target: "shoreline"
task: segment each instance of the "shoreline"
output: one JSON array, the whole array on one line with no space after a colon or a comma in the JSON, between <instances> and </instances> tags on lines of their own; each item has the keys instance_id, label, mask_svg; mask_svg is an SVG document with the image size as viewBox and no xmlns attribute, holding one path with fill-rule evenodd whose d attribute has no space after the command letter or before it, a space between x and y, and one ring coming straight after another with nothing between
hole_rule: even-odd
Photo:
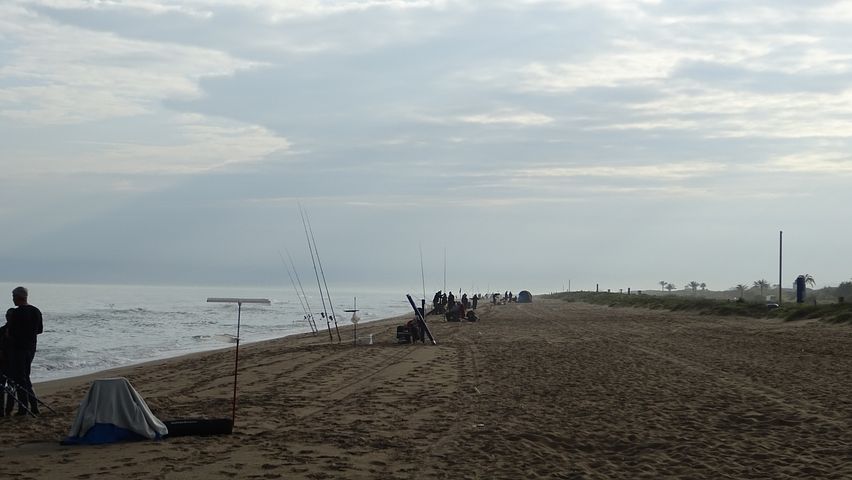
<instances>
[{"instance_id":1,"label":"shoreline","mask_svg":"<svg viewBox=\"0 0 852 480\"><path fill-rule=\"evenodd\" d=\"M147 360L136 363L113 367L88 373L34 382L33 387L38 396L49 395L61 389L82 383L87 383L100 378L109 378L126 375L135 370L184 361L189 361L211 355L234 351L234 344L218 348L185 353L173 356ZM349 332L353 330L353 326L350 322L348 325L338 325L341 335L341 342L330 342L323 335L328 333L327 329L320 329L316 336L310 332L296 333L270 339L241 343L240 348L241 352L255 348L261 348L281 343L306 343L315 338L317 345L333 345L342 344L347 341L342 339L344 331ZM392 317L367 321L359 324L365 328L393 321L404 322L411 318L408 314Z\"/></svg>"},{"instance_id":2,"label":"shoreline","mask_svg":"<svg viewBox=\"0 0 852 480\"><path fill-rule=\"evenodd\" d=\"M96 373L104 370L232 346L238 317L236 305L210 303L205 300L212 297L270 298L271 305L243 305L241 343L261 341L311 331L304 317L304 307L293 299L292 290L276 287L232 287L145 285L109 285L24 282L29 286L32 303L43 311L45 332L39 337L38 348L32 367L31 379L38 383ZM363 323L406 313L410 308L400 294L369 286L355 290ZM350 293L341 291L335 309L342 310L354 300L340 301ZM348 323L348 315L341 313L337 318L341 325ZM7 284L9 292L17 284Z\"/></svg>"}]
</instances>

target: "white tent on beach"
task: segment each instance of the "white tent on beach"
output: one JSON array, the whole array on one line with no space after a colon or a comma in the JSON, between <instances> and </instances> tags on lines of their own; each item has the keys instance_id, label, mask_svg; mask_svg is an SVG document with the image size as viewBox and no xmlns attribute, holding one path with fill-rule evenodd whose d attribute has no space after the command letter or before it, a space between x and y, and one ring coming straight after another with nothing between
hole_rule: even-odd
<instances>
[{"instance_id":1,"label":"white tent on beach","mask_svg":"<svg viewBox=\"0 0 852 480\"><path fill-rule=\"evenodd\" d=\"M98 444L147 439L158 439L168 434L168 428L151 411L144 400L126 378L97 379L93 382L88 393L81 403L68 437L62 443L67 445L76 444Z\"/></svg>"}]
</instances>

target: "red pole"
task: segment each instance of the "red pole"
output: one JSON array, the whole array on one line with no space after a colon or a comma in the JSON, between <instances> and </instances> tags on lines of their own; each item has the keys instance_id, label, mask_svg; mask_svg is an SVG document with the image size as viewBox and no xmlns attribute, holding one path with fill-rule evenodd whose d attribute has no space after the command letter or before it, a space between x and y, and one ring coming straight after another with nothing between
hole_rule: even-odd
<instances>
[{"instance_id":1,"label":"red pole","mask_svg":"<svg viewBox=\"0 0 852 480\"><path fill-rule=\"evenodd\" d=\"M782 277L783 255L783 231L779 231L779 273L778 296L778 300L777 302L779 306L782 305Z\"/></svg>"},{"instance_id":2,"label":"red pole","mask_svg":"<svg viewBox=\"0 0 852 480\"><path fill-rule=\"evenodd\" d=\"M237 397L237 383L238 367L239 353L240 331L241 303L242 302L238 302L238 319L237 332L235 354L234 382L233 392L232 409L232 429L235 422L236 401Z\"/></svg>"}]
</instances>

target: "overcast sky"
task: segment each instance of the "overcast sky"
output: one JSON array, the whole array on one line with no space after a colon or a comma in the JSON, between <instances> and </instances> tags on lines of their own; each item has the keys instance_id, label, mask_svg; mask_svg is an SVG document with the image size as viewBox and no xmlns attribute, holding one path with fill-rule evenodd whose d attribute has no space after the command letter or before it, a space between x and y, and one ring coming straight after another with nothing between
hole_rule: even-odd
<instances>
[{"instance_id":1,"label":"overcast sky","mask_svg":"<svg viewBox=\"0 0 852 480\"><path fill-rule=\"evenodd\" d=\"M428 292L443 288L445 250L447 288L545 291L602 288L652 289L663 279L680 287L693 279L716 291L763 278L778 283L778 231L784 230L784 286L804 272L813 275L819 288L851 278L852 188L852 1L531 0L4 0L0 5L0 223L0 281L290 285L278 252L291 251L302 276L313 276L297 201L309 212L328 283L421 290L420 250Z\"/></svg>"}]
</instances>

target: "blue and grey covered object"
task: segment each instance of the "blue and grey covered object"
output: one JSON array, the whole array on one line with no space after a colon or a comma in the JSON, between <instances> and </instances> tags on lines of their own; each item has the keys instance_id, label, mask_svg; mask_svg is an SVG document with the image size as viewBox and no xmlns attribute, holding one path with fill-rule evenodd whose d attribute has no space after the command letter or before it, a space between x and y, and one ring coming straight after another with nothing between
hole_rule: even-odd
<instances>
[{"instance_id":1,"label":"blue and grey covered object","mask_svg":"<svg viewBox=\"0 0 852 480\"><path fill-rule=\"evenodd\" d=\"M148 439L152 440L161 438L168 434L168 428L151 411L144 400L126 378L96 379L81 403L68 437L61 443L66 445L83 444L99 444Z\"/></svg>"}]
</instances>

